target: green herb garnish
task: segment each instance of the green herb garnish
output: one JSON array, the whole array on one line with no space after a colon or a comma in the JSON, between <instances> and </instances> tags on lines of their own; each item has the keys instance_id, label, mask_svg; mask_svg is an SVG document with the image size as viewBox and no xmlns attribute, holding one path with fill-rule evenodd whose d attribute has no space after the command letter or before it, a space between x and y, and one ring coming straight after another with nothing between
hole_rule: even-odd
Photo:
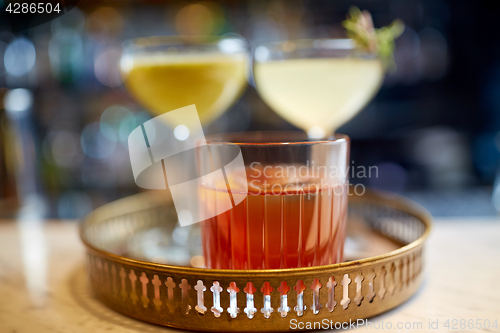
<instances>
[{"instance_id":1,"label":"green herb garnish","mask_svg":"<svg viewBox=\"0 0 500 333\"><path fill-rule=\"evenodd\" d=\"M354 40L358 48L364 51L378 54L381 59L383 64L386 69L391 69L395 68L393 53L395 47L394 40L401 35L404 30L404 23L398 19L394 20L390 25L378 29L374 28L371 14L365 10L361 11L358 7L354 6L349 9L349 13L346 15L346 19L342 23L347 31L347 36L353 40Z\"/></svg>"}]
</instances>

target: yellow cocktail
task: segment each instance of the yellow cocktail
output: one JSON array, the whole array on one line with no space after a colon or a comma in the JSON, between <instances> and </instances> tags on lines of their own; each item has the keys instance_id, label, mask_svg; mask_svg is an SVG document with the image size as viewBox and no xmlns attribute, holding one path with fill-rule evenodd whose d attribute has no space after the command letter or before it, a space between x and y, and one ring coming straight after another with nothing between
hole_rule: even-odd
<instances>
[{"instance_id":1,"label":"yellow cocktail","mask_svg":"<svg viewBox=\"0 0 500 333\"><path fill-rule=\"evenodd\" d=\"M154 37L133 41L124 55L121 66L126 86L136 99L152 113L158 115L195 103L202 124L205 125L213 121L231 106L241 94L246 86L246 74L248 59L246 44L242 39L232 38L188 39L181 37ZM183 119L174 119L172 126L183 124L188 126Z\"/></svg>"},{"instance_id":2,"label":"yellow cocktail","mask_svg":"<svg viewBox=\"0 0 500 333\"><path fill-rule=\"evenodd\" d=\"M338 128L357 114L373 97L381 86L384 74L384 69L381 62L377 57L366 54L356 54L353 43L349 40L301 40L267 44L256 49L256 62L254 66L254 75L257 89L262 97L274 111L291 123L307 132L311 138L322 138L330 135Z\"/></svg>"}]
</instances>

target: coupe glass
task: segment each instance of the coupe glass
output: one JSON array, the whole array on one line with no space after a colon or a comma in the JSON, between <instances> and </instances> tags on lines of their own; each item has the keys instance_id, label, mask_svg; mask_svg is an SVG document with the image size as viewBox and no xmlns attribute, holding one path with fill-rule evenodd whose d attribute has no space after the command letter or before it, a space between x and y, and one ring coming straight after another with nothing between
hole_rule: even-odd
<instances>
[{"instance_id":1,"label":"coupe glass","mask_svg":"<svg viewBox=\"0 0 500 333\"><path fill-rule=\"evenodd\" d=\"M354 41L347 39L309 39L267 43L256 47L254 54L254 77L256 86L259 93L269 106L282 117L294 125L304 130L310 138L321 138L331 136L339 127L357 114L373 97L379 89L383 80L384 72L382 64L376 54L362 52L356 48Z\"/></svg>"},{"instance_id":2,"label":"coupe glass","mask_svg":"<svg viewBox=\"0 0 500 333\"><path fill-rule=\"evenodd\" d=\"M124 42L124 52L121 62L121 68L125 83L132 95L154 115L159 115L195 103L202 125L207 125L228 109L238 98L246 86L247 80L246 76L248 61L248 44L243 38L233 37L180 36L166 36L162 37L149 37L132 40ZM189 127L184 118L171 119L173 127L181 124Z\"/></svg>"},{"instance_id":3,"label":"coupe glass","mask_svg":"<svg viewBox=\"0 0 500 333\"><path fill-rule=\"evenodd\" d=\"M207 138L207 145L211 153L210 163L206 158L200 159L201 169L204 163L209 164L206 169L211 171L214 165L223 165L228 162L217 152L235 148L240 149L246 173L233 172L232 175L244 175L240 178L223 181L218 178L211 182L208 176L200 187L200 197L205 214L214 217L202 222L202 243L206 267L211 268L242 269L271 269L305 267L342 262L347 210L347 168L349 152L349 138L344 135L336 135L329 140L310 141L303 132L250 132L241 134L225 134ZM237 203L232 209L219 213L221 199L228 195Z\"/></svg>"}]
</instances>

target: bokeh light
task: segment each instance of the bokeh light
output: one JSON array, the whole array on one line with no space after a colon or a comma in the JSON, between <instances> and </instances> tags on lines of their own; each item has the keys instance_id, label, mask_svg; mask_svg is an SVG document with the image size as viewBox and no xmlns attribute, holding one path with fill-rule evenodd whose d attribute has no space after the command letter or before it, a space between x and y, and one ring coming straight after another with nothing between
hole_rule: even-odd
<instances>
[{"instance_id":1,"label":"bokeh light","mask_svg":"<svg viewBox=\"0 0 500 333\"><path fill-rule=\"evenodd\" d=\"M81 162L82 158L81 148L79 142L79 137L77 133L73 131L65 130L58 130L50 133L49 140L51 156L56 164L62 167L70 167L78 165Z\"/></svg>"},{"instance_id":2,"label":"bokeh light","mask_svg":"<svg viewBox=\"0 0 500 333\"><path fill-rule=\"evenodd\" d=\"M9 91L5 94L3 103L5 110L12 113L25 111L32 107L33 101L33 93L29 90L23 88L14 89Z\"/></svg>"},{"instance_id":3,"label":"bokeh light","mask_svg":"<svg viewBox=\"0 0 500 333\"><path fill-rule=\"evenodd\" d=\"M108 158L114 151L117 143L113 140L109 140L100 130L100 124L96 122L90 124L85 127L81 135L81 147L85 154L91 158L101 160Z\"/></svg>"},{"instance_id":4,"label":"bokeh light","mask_svg":"<svg viewBox=\"0 0 500 333\"><path fill-rule=\"evenodd\" d=\"M95 76L100 83L106 86L111 87L119 87L122 83L122 78L119 65L122 53L121 49L117 47L110 47L97 54L94 64L94 72Z\"/></svg>"},{"instance_id":5,"label":"bokeh light","mask_svg":"<svg viewBox=\"0 0 500 333\"><path fill-rule=\"evenodd\" d=\"M18 37L11 42L8 46L5 52L4 57L4 66L7 72L11 75L16 77L20 77L25 75L29 73L33 68L35 64L36 58L36 52L33 43L28 39L24 37Z\"/></svg>"},{"instance_id":6,"label":"bokeh light","mask_svg":"<svg viewBox=\"0 0 500 333\"><path fill-rule=\"evenodd\" d=\"M179 125L177 126L176 126L173 132L176 139L180 141L184 141L189 137L190 133L190 132L187 126L183 125Z\"/></svg>"},{"instance_id":7,"label":"bokeh light","mask_svg":"<svg viewBox=\"0 0 500 333\"><path fill-rule=\"evenodd\" d=\"M127 108L123 106L118 105L114 105L107 108L102 114L100 120L100 130L104 136L108 139L116 142L119 141L124 144L126 144L130 133L136 126L136 119L133 113Z\"/></svg>"},{"instance_id":8,"label":"bokeh light","mask_svg":"<svg viewBox=\"0 0 500 333\"><path fill-rule=\"evenodd\" d=\"M105 7L100 7L93 11L89 16L87 20L86 29L91 37L99 39L119 34L122 30L124 25L124 20L122 16L115 8L104 6Z\"/></svg>"},{"instance_id":9,"label":"bokeh light","mask_svg":"<svg viewBox=\"0 0 500 333\"><path fill-rule=\"evenodd\" d=\"M70 82L77 78L82 74L84 67L83 44L82 38L76 30L70 29L61 29L54 33L49 43L49 59L53 75L59 80L65 82Z\"/></svg>"},{"instance_id":10,"label":"bokeh light","mask_svg":"<svg viewBox=\"0 0 500 333\"><path fill-rule=\"evenodd\" d=\"M216 35L221 32L225 22L224 13L221 7L217 3L208 1L201 2L187 5L180 9L175 18L175 25L177 30L180 35Z\"/></svg>"}]
</instances>

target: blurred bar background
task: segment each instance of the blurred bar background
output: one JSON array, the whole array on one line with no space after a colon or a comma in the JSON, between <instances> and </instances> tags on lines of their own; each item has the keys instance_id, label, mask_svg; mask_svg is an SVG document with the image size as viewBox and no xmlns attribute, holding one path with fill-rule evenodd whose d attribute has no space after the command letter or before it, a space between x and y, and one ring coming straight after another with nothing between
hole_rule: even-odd
<instances>
[{"instance_id":1,"label":"blurred bar background","mask_svg":"<svg viewBox=\"0 0 500 333\"><path fill-rule=\"evenodd\" d=\"M13 216L20 202L33 202L39 214L45 217L79 218L103 203L141 191L133 181L127 146L128 133L151 116L128 94L122 83L119 68L122 41L129 38L158 35L197 34L212 35L240 34L255 44L268 41L302 38L330 38L345 37L341 22L352 4L371 11L376 27L389 24L395 18L403 19L407 27L397 42L395 57L397 71L388 74L379 94L359 115L338 131L352 137L352 161L355 166L378 166L378 178L367 179L352 177L351 182L401 193L421 203L436 216L493 216L500 207L500 186L495 186L499 175L500 145L500 41L494 10L470 1L417 0L397 1L314 1L227 1L218 2L157 1L85 1L58 19L14 35L0 12L0 216ZM226 113L206 129L206 133L258 130L294 130L293 126L286 123L265 104L250 85L241 99Z\"/></svg>"}]
</instances>

